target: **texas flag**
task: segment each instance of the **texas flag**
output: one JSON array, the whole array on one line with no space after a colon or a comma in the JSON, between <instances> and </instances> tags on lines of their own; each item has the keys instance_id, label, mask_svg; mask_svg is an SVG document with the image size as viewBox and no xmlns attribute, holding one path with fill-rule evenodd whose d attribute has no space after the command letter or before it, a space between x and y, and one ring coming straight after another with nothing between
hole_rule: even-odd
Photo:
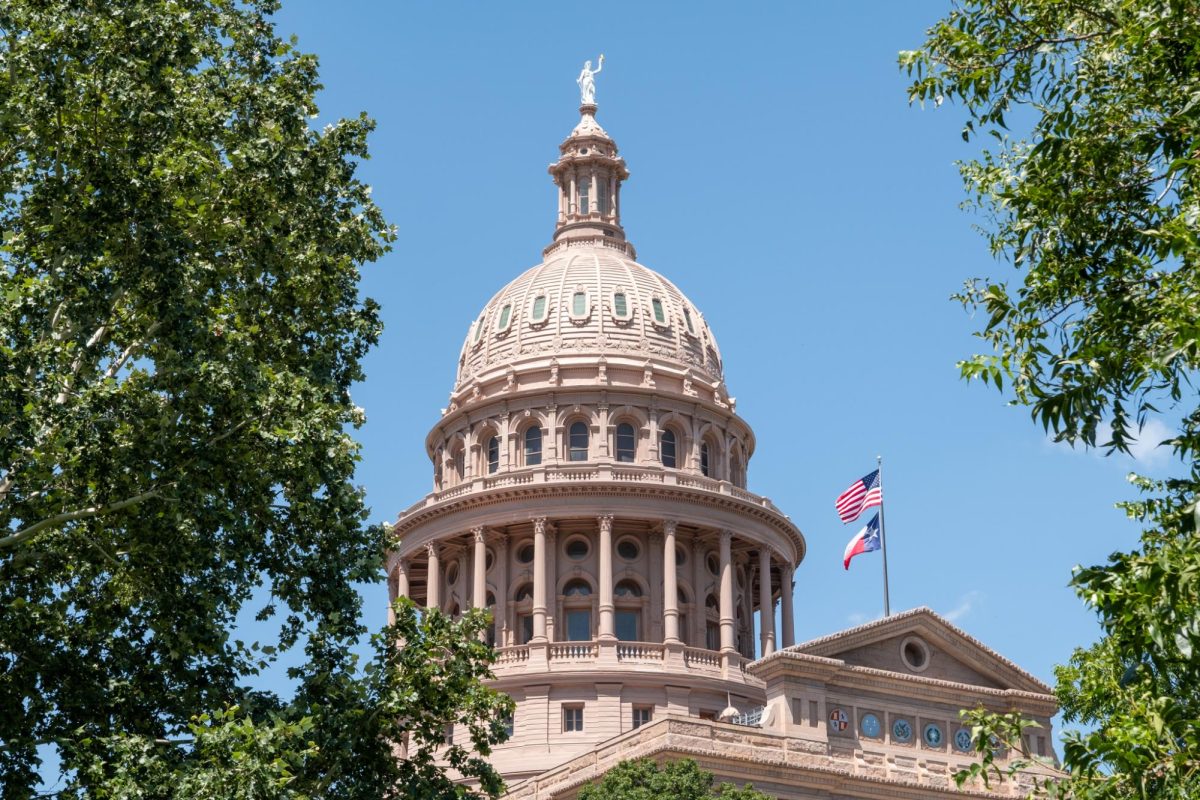
<instances>
[{"instance_id":1,"label":"texas flag","mask_svg":"<svg viewBox=\"0 0 1200 800\"><path fill-rule=\"evenodd\" d=\"M848 570L851 559L858 554L879 550L881 546L879 517L877 513L867 525L854 536L847 545L844 552L844 568Z\"/></svg>"}]
</instances>

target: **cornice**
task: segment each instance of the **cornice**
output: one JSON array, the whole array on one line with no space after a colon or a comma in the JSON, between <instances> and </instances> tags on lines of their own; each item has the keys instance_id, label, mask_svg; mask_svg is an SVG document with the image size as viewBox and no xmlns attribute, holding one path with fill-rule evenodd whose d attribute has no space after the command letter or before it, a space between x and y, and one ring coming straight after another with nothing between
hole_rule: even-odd
<instances>
[{"instance_id":1,"label":"cornice","mask_svg":"<svg viewBox=\"0 0 1200 800\"><path fill-rule=\"evenodd\" d=\"M521 484L464 492L427 506L408 511L393 525L392 534L401 537L410 531L437 519L467 511L519 501L571 497L623 498L638 497L681 500L703 508L731 512L763 522L783 536L793 547L797 565L804 559L806 544L802 533L788 518L778 511L729 495L694 488L646 482L607 480L582 481L556 480L554 482Z\"/></svg>"}]
</instances>

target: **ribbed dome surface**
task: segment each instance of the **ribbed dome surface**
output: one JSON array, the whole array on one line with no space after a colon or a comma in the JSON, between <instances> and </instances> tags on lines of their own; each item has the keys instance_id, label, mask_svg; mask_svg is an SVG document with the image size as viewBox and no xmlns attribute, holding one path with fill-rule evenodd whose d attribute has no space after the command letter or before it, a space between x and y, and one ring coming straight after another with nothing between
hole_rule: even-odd
<instances>
[{"instance_id":1,"label":"ribbed dome surface","mask_svg":"<svg viewBox=\"0 0 1200 800\"><path fill-rule=\"evenodd\" d=\"M455 390L471 380L499 369L519 368L522 361L585 356L625 357L667 362L715 382L722 380L722 367L716 341L699 311L668 279L632 260L620 250L597 245L581 245L561 249L508 284L490 300L469 330L460 361Z\"/></svg>"}]
</instances>

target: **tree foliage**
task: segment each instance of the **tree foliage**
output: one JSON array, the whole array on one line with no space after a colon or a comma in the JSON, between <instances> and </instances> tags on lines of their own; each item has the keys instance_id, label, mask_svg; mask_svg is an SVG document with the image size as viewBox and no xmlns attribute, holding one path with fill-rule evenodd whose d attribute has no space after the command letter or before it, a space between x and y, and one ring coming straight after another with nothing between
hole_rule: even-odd
<instances>
[{"instance_id":1,"label":"tree foliage","mask_svg":"<svg viewBox=\"0 0 1200 800\"><path fill-rule=\"evenodd\" d=\"M349 649L365 634L355 583L381 579L383 531L365 526L364 496L352 481L359 448L349 432L364 420L349 396L363 357L381 332L377 305L358 296L359 266L383 254L394 235L355 172L373 123L364 116L314 130L317 60L277 36L270 21L274 0L7 0L0 7L0 772L4 797L25 797L37 782L39 744L58 747L72 796L273 796L389 797L388 781L403 779L430 797L455 795L429 756L397 763L390 750L405 740L419 757L448 720L467 721L478 746L494 740L501 699L478 686L489 652L471 638L481 623L401 614L402 649L381 642L368 671ZM284 649L302 646L308 659L292 672L298 694L287 700L247 689L248 681ZM279 624L278 640L261 646L231 639L238 614ZM468 754L451 750L451 760L494 792L496 775Z\"/></svg>"},{"instance_id":2,"label":"tree foliage","mask_svg":"<svg viewBox=\"0 0 1200 800\"><path fill-rule=\"evenodd\" d=\"M769 796L754 789L748 784L740 788L726 782L713 787L714 775L699 768L695 760L687 759L668 762L662 769L650 758L623 761L607 772L598 783L585 786L580 792L578 800L660 800L665 797L674 800L772 800Z\"/></svg>"},{"instance_id":3,"label":"tree foliage","mask_svg":"<svg viewBox=\"0 0 1200 800\"><path fill-rule=\"evenodd\" d=\"M963 376L1008 389L1056 439L1126 452L1148 418L1162 414L1180 421L1166 445L1177 456L1178 475L1161 482L1132 477L1144 497L1120 506L1146 527L1137 550L1112 555L1106 565L1076 569L1072 585L1099 616L1104 637L1058 669L1058 692L1065 719L1093 727L1065 741L1067 780L1051 791L1079 798L1184 798L1200 793L1200 549L1197 545L1197 490L1200 486L1200 405L1194 383L1200 350L1200 202L1196 169L1200 158L1200 4L1190 0L964 0L930 29L923 48L899 55L911 78L911 101L959 104L967 116L963 138L986 134L996 142L961 168L971 206L983 214L992 251L1024 272L1020 283L971 281L958 299L987 316L979 335L991 350L960 363ZM1026 136L1009 133L1008 121L1019 120Z\"/></svg>"}]
</instances>

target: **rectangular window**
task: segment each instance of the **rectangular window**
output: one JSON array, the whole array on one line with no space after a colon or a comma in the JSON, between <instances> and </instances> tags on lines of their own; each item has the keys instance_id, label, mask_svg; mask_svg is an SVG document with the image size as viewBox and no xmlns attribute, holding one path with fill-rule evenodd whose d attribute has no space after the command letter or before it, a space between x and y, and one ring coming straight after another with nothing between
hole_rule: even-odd
<instances>
[{"instance_id":1,"label":"rectangular window","mask_svg":"<svg viewBox=\"0 0 1200 800\"><path fill-rule=\"evenodd\" d=\"M502 719L506 735L510 739L512 738L514 731L514 715L511 713L507 713Z\"/></svg>"},{"instance_id":2,"label":"rectangular window","mask_svg":"<svg viewBox=\"0 0 1200 800\"><path fill-rule=\"evenodd\" d=\"M590 180L586 179L579 183L579 213L585 215L589 213L589 202Z\"/></svg>"},{"instance_id":3,"label":"rectangular window","mask_svg":"<svg viewBox=\"0 0 1200 800\"><path fill-rule=\"evenodd\" d=\"M508 327L511 315L511 305L506 304L501 311L497 326L498 330L504 330Z\"/></svg>"},{"instance_id":4,"label":"rectangular window","mask_svg":"<svg viewBox=\"0 0 1200 800\"><path fill-rule=\"evenodd\" d=\"M535 321L539 321L545 318L546 314L546 295L540 295L535 298L532 309L532 317Z\"/></svg>"},{"instance_id":5,"label":"rectangular window","mask_svg":"<svg viewBox=\"0 0 1200 800\"><path fill-rule=\"evenodd\" d=\"M622 641L640 641L639 634L639 630L640 612L632 610L617 610L615 613L615 632L618 639Z\"/></svg>"},{"instance_id":6,"label":"rectangular window","mask_svg":"<svg viewBox=\"0 0 1200 800\"><path fill-rule=\"evenodd\" d=\"M563 705L563 721L562 728L563 732L581 732L584 730L583 723L583 705L573 705L571 706Z\"/></svg>"},{"instance_id":7,"label":"rectangular window","mask_svg":"<svg viewBox=\"0 0 1200 800\"><path fill-rule=\"evenodd\" d=\"M615 293L613 299L614 315L619 318L625 318L628 314L627 299L625 293Z\"/></svg>"},{"instance_id":8,"label":"rectangular window","mask_svg":"<svg viewBox=\"0 0 1200 800\"><path fill-rule=\"evenodd\" d=\"M655 298L652 301L652 305L655 321L660 324L666 324L666 319L661 299Z\"/></svg>"},{"instance_id":9,"label":"rectangular window","mask_svg":"<svg viewBox=\"0 0 1200 800\"><path fill-rule=\"evenodd\" d=\"M576 292L573 296L572 314L577 317L581 317L585 315L587 311L587 296L585 292Z\"/></svg>"},{"instance_id":10,"label":"rectangular window","mask_svg":"<svg viewBox=\"0 0 1200 800\"><path fill-rule=\"evenodd\" d=\"M599 213L605 215L609 213L608 194L608 185L606 180L600 179L597 183L597 204Z\"/></svg>"},{"instance_id":11,"label":"rectangular window","mask_svg":"<svg viewBox=\"0 0 1200 800\"><path fill-rule=\"evenodd\" d=\"M454 726L452 723L445 726L443 733L443 743L448 746L453 745L454 741Z\"/></svg>"},{"instance_id":12,"label":"rectangular window","mask_svg":"<svg viewBox=\"0 0 1200 800\"><path fill-rule=\"evenodd\" d=\"M651 722L653 717L653 706L634 706L632 710L632 728L636 729Z\"/></svg>"},{"instance_id":13,"label":"rectangular window","mask_svg":"<svg viewBox=\"0 0 1200 800\"><path fill-rule=\"evenodd\" d=\"M818 727L818 701L814 700L809 700L809 723L810 727Z\"/></svg>"},{"instance_id":14,"label":"rectangular window","mask_svg":"<svg viewBox=\"0 0 1200 800\"><path fill-rule=\"evenodd\" d=\"M533 617L529 614L522 614L517 617L518 644L525 645L533 638Z\"/></svg>"},{"instance_id":15,"label":"rectangular window","mask_svg":"<svg viewBox=\"0 0 1200 800\"><path fill-rule=\"evenodd\" d=\"M567 637L569 641L591 641L591 611L585 609L567 610Z\"/></svg>"}]
</instances>

